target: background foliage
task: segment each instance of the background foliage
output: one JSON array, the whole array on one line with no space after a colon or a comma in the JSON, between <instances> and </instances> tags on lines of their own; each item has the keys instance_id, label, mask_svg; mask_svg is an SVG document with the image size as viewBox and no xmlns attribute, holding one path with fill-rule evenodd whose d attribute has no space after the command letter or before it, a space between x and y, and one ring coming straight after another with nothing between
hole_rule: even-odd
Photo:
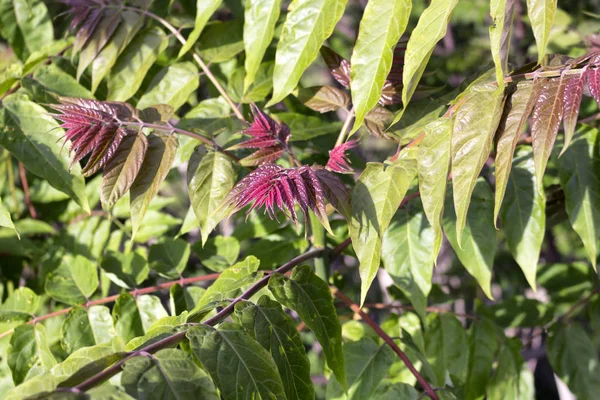
<instances>
[{"instance_id":1,"label":"background foliage","mask_svg":"<svg viewBox=\"0 0 600 400\"><path fill-rule=\"evenodd\" d=\"M42 398L372 399L472 399L595 398L599 392L600 294L596 265L600 232L600 167L598 163L600 84L600 7L596 1L516 0L127 0L0 0L0 399Z\"/></svg>"}]
</instances>

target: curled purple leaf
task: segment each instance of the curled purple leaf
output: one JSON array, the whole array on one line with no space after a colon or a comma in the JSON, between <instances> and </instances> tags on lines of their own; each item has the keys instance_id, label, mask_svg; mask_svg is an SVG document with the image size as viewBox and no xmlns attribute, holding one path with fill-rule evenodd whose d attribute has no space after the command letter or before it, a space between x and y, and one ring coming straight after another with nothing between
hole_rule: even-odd
<instances>
[{"instance_id":1,"label":"curled purple leaf","mask_svg":"<svg viewBox=\"0 0 600 400\"><path fill-rule=\"evenodd\" d=\"M349 149L356 147L357 143L357 140L352 140L337 146L333 149L329 151L329 159L326 166L329 170L339 173L350 174L354 172L353 168L350 166L350 162L345 153Z\"/></svg>"}]
</instances>

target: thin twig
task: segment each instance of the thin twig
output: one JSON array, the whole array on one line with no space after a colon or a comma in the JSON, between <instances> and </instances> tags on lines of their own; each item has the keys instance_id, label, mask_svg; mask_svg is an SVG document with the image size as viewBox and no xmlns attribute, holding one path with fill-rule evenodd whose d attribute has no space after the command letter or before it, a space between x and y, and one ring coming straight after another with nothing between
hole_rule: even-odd
<instances>
[{"instance_id":1,"label":"thin twig","mask_svg":"<svg viewBox=\"0 0 600 400\"><path fill-rule=\"evenodd\" d=\"M201 58L196 53L192 51L193 58L212 83L230 106L238 119L245 122L245 118L236 105ZM172 33L182 45L186 46L187 41L176 28L163 18L147 10L140 9L135 7L126 7L124 9L135 11L154 19L160 23Z\"/></svg>"},{"instance_id":2,"label":"thin twig","mask_svg":"<svg viewBox=\"0 0 600 400\"><path fill-rule=\"evenodd\" d=\"M129 360L135 357L142 356L146 356L166 347L174 346L181 342L186 336L187 330L183 330L138 350L126 353L122 359L104 370L94 375L73 388L84 392L104 382L121 371L121 367ZM236 304L251 297L267 285L270 278L274 273L279 273L283 274L289 271L299 264L313 258L318 257L323 253L324 249L314 249L294 258L280 267L272 273L267 275L255 283L246 291L231 302L228 306L224 308L213 317L201 323L212 326L215 325L224 319L232 313Z\"/></svg>"},{"instance_id":3,"label":"thin twig","mask_svg":"<svg viewBox=\"0 0 600 400\"><path fill-rule=\"evenodd\" d=\"M370 308L379 310L392 309L397 309L404 310L415 311L415 306L396 304L372 303L364 303L363 308L371 309ZM467 319L477 320L479 317L470 314L456 313L451 310L443 308L430 306L425 308L426 311L434 313L446 313L450 314Z\"/></svg>"},{"instance_id":4,"label":"thin twig","mask_svg":"<svg viewBox=\"0 0 600 400\"><path fill-rule=\"evenodd\" d=\"M33 219L37 219L37 213L32 203L30 193L28 181L26 175L25 167L21 161L19 161L18 164L20 176L24 194L24 201L28 208L30 214Z\"/></svg>"},{"instance_id":5,"label":"thin twig","mask_svg":"<svg viewBox=\"0 0 600 400\"><path fill-rule=\"evenodd\" d=\"M176 284L186 285L197 282L215 280L221 275L219 273L205 275L175 280L163 283L155 286L133 290L128 292L130 294L135 297L141 295L151 293L174 286ZM64 315L71 311L74 307L69 307L34 318L25 324L35 324L54 317ZM91 301L80 305L79 307L88 308L92 306L107 304L116 301L120 294ZM14 332L14 328L0 334L0 339L10 335Z\"/></svg>"},{"instance_id":6,"label":"thin twig","mask_svg":"<svg viewBox=\"0 0 600 400\"><path fill-rule=\"evenodd\" d=\"M354 108L351 108L347 115L343 125L336 141L335 145L336 147L344 143L344 141L349 130L352 122L354 120L355 112Z\"/></svg>"},{"instance_id":7,"label":"thin twig","mask_svg":"<svg viewBox=\"0 0 600 400\"><path fill-rule=\"evenodd\" d=\"M332 292L334 296L343 302L353 311L361 317L365 323L371 327L392 349L404 363L406 366L421 385L429 397L434 400L439 400L433 389L417 370L408 357L390 337L382 330L380 326L373 321L367 314L363 312L361 308L336 288L332 288Z\"/></svg>"}]
</instances>

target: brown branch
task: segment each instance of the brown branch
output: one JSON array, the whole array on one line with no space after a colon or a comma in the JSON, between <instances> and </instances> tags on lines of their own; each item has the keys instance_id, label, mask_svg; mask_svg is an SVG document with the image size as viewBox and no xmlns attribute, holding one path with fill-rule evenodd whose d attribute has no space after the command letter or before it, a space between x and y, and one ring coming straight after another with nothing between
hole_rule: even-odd
<instances>
[{"instance_id":1,"label":"brown branch","mask_svg":"<svg viewBox=\"0 0 600 400\"><path fill-rule=\"evenodd\" d=\"M24 165L20 160L18 164L21 181L22 187L23 185L24 199L25 203L27 206L30 214L33 219L37 219L37 213L35 209L31 200L29 186Z\"/></svg>"},{"instance_id":2,"label":"brown branch","mask_svg":"<svg viewBox=\"0 0 600 400\"><path fill-rule=\"evenodd\" d=\"M371 327L392 349L404 363L406 366L421 385L429 397L434 400L439 400L433 389L417 370L408 357L390 337L382 330L380 326L373 321L367 314L363 312L361 308L336 288L332 286L331 290L334 296L343 302L353 311L361 317L365 323Z\"/></svg>"},{"instance_id":3,"label":"brown branch","mask_svg":"<svg viewBox=\"0 0 600 400\"><path fill-rule=\"evenodd\" d=\"M151 293L168 288L177 284L185 285L203 281L216 280L220 275L220 273L214 273L201 276L180 279L163 283L155 286L137 289L127 292L135 297L141 295ZM34 318L25 324L34 324L48 319L66 314L71 311L74 307L69 307ZM78 307L88 308L92 306L107 304L116 301L120 294L118 294L95 300L82 304ZM14 328L0 334L0 339L10 335L14 332Z\"/></svg>"},{"instance_id":4,"label":"brown branch","mask_svg":"<svg viewBox=\"0 0 600 400\"><path fill-rule=\"evenodd\" d=\"M181 342L186 336L187 330L184 330L137 350L128 353L120 360L106 369L94 375L73 388L75 389L84 392L104 382L121 371L121 367L129 360L135 357L142 356L146 356L166 347L174 346ZM310 259L321 256L325 249L314 249L294 258L271 273L263 277L214 316L201 324L214 326L232 313L236 304L251 297L267 285L270 278L274 273L279 273L283 274L289 271L299 264Z\"/></svg>"}]
</instances>

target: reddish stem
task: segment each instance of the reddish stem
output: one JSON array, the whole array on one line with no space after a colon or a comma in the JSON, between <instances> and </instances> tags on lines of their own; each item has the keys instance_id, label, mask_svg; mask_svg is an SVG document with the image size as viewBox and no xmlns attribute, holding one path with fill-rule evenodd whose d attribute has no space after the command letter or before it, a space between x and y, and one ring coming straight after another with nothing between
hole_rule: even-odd
<instances>
[{"instance_id":1,"label":"reddish stem","mask_svg":"<svg viewBox=\"0 0 600 400\"><path fill-rule=\"evenodd\" d=\"M29 186L26 174L25 168L22 162L19 161L18 164L21 181L23 188L25 205L26 203L30 214L33 219L37 219L37 213L35 209L31 200Z\"/></svg>"}]
</instances>

